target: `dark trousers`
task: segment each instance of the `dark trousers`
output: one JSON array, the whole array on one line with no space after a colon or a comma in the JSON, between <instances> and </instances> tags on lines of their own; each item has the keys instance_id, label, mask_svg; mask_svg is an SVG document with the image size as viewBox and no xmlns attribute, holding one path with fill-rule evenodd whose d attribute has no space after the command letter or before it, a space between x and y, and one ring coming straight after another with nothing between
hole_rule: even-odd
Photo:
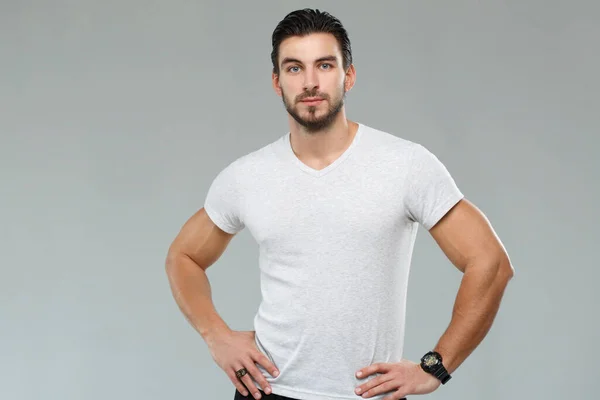
<instances>
[{"instance_id":1,"label":"dark trousers","mask_svg":"<svg viewBox=\"0 0 600 400\"><path fill-rule=\"evenodd\" d=\"M261 396L260 400L298 400L300 399L296 399L283 396L271 393L272 394L267 394L261 390L259 389L258 389L261 395ZM254 396L249 393L248 396L244 396L236 389L234 400L238 400L255 399Z\"/></svg>"},{"instance_id":2,"label":"dark trousers","mask_svg":"<svg viewBox=\"0 0 600 400\"><path fill-rule=\"evenodd\" d=\"M266 399L267 400L301 400L299 399L291 398L275 394L272 393L268 395L261 390L259 389L260 395L261 393L261 398L260 400ZM248 396L244 396L236 389L234 400L244 400L255 399L249 392ZM361 397L357 395L357 399L360 399ZM406 398L404 398L400 400L406 400Z\"/></svg>"}]
</instances>

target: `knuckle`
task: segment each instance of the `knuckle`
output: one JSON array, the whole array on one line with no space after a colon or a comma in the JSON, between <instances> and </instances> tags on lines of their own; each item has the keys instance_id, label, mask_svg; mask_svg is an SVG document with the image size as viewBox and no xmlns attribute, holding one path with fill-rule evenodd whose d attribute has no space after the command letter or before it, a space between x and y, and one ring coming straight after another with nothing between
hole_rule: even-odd
<instances>
[{"instance_id":1,"label":"knuckle","mask_svg":"<svg viewBox=\"0 0 600 400\"><path fill-rule=\"evenodd\" d=\"M255 378L260 375L260 373L254 365L248 365L246 368L248 372L245 377L245 378L250 379L253 377Z\"/></svg>"},{"instance_id":2,"label":"knuckle","mask_svg":"<svg viewBox=\"0 0 600 400\"><path fill-rule=\"evenodd\" d=\"M232 381L234 385L238 390L240 393L244 393L246 389L244 385L239 381L237 379L233 381Z\"/></svg>"},{"instance_id":3,"label":"knuckle","mask_svg":"<svg viewBox=\"0 0 600 400\"><path fill-rule=\"evenodd\" d=\"M271 368L273 367L272 363L269 358L263 355L260 357L261 363L262 364L266 366L266 367Z\"/></svg>"},{"instance_id":4,"label":"knuckle","mask_svg":"<svg viewBox=\"0 0 600 400\"><path fill-rule=\"evenodd\" d=\"M258 378L261 377L263 377L262 373L254 364L249 370L252 374L254 376Z\"/></svg>"},{"instance_id":5,"label":"knuckle","mask_svg":"<svg viewBox=\"0 0 600 400\"><path fill-rule=\"evenodd\" d=\"M262 372L256 367L255 366L251 368L249 368L249 371L256 380L263 388L267 387L269 384Z\"/></svg>"},{"instance_id":6,"label":"knuckle","mask_svg":"<svg viewBox=\"0 0 600 400\"><path fill-rule=\"evenodd\" d=\"M243 377L243 381L246 386L251 390L254 392L255 390L256 392L256 388L252 380L249 376L248 377L247 375Z\"/></svg>"},{"instance_id":7,"label":"knuckle","mask_svg":"<svg viewBox=\"0 0 600 400\"><path fill-rule=\"evenodd\" d=\"M264 377L263 373L256 364L255 364L248 368L249 373L256 379L258 380L262 380Z\"/></svg>"},{"instance_id":8,"label":"knuckle","mask_svg":"<svg viewBox=\"0 0 600 400\"><path fill-rule=\"evenodd\" d=\"M255 355L254 359L259 363L262 365L268 365L270 364L270 360L263 354L261 352L257 352Z\"/></svg>"}]
</instances>

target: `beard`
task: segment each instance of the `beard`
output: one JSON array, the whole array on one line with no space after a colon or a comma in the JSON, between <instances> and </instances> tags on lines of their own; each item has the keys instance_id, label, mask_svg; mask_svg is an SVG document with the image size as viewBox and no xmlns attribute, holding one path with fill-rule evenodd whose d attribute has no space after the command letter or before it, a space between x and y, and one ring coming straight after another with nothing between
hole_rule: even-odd
<instances>
[{"instance_id":1,"label":"beard","mask_svg":"<svg viewBox=\"0 0 600 400\"><path fill-rule=\"evenodd\" d=\"M306 92L298 96L292 105L288 101L282 87L282 98L284 106L287 111L297 123L304 127L308 133L315 133L323 130L329 127L343 108L346 95L343 84L333 98L323 93L319 93L316 91L310 92ZM310 106L306 107L306 111L302 111L304 115L300 115L299 104L301 100L310 97L319 97L327 101L328 109L319 110L323 103L316 106Z\"/></svg>"}]
</instances>

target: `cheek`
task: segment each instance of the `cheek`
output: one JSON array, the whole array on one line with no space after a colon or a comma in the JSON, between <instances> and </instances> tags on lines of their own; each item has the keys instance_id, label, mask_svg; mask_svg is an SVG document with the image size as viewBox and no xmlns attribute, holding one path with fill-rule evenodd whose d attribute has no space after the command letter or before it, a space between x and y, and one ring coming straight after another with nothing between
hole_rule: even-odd
<instances>
[{"instance_id":1,"label":"cheek","mask_svg":"<svg viewBox=\"0 0 600 400\"><path fill-rule=\"evenodd\" d=\"M340 91L345 92L346 78L345 76L339 76L341 77L336 76L334 80L333 78L332 81L330 85L329 85L331 93L336 93L336 94Z\"/></svg>"},{"instance_id":2,"label":"cheek","mask_svg":"<svg viewBox=\"0 0 600 400\"><path fill-rule=\"evenodd\" d=\"M298 94L298 89L294 83L292 82L286 82L285 85L280 83L280 89L282 93L285 97L289 99L293 99L296 95L297 92Z\"/></svg>"}]
</instances>

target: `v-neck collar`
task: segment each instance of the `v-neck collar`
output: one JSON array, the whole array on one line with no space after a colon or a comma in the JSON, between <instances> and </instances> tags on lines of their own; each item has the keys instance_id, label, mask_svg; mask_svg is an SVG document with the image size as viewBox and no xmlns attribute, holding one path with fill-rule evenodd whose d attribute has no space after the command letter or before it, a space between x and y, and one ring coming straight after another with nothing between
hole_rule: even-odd
<instances>
[{"instance_id":1,"label":"v-neck collar","mask_svg":"<svg viewBox=\"0 0 600 400\"><path fill-rule=\"evenodd\" d=\"M350 145L340 156L327 166L318 170L309 166L300 160L293 151L290 140L291 133L287 132L283 138L283 155L304 172L316 177L321 177L333 170L348 158L359 142L363 132L363 125L358 122L358 129Z\"/></svg>"}]
</instances>

